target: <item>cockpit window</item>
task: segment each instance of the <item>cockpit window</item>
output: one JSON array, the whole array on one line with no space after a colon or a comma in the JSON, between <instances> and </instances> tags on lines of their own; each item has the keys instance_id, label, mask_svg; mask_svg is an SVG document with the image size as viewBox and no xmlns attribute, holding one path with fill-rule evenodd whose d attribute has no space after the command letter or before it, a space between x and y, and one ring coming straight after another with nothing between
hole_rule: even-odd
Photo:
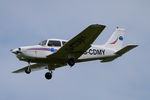
<instances>
[{"instance_id":1,"label":"cockpit window","mask_svg":"<svg viewBox=\"0 0 150 100\"><path fill-rule=\"evenodd\" d=\"M60 47L61 46L61 42L59 41L49 40L48 45L49 46L59 46Z\"/></svg>"},{"instance_id":2,"label":"cockpit window","mask_svg":"<svg viewBox=\"0 0 150 100\"><path fill-rule=\"evenodd\" d=\"M62 43L64 46L66 42L64 41L62 41Z\"/></svg>"},{"instance_id":3,"label":"cockpit window","mask_svg":"<svg viewBox=\"0 0 150 100\"><path fill-rule=\"evenodd\" d=\"M41 42L38 44L42 46L46 45L47 41L48 40L45 40Z\"/></svg>"}]
</instances>

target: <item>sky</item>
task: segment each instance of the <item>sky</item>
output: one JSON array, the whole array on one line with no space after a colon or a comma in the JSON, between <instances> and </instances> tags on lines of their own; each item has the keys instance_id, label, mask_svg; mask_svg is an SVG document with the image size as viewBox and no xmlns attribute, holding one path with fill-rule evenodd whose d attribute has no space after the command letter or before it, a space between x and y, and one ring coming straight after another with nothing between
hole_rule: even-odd
<instances>
[{"instance_id":1,"label":"sky","mask_svg":"<svg viewBox=\"0 0 150 100\"><path fill-rule=\"evenodd\" d=\"M150 0L0 0L0 63L0 100L39 100L43 99L62 100L150 100L150 72L149 61L150 57L149 53L150 49L149 42L150 44L149 36L150 38L150 24L149 20L150 16ZM128 44L138 44L139 47L131 51L119 58L112 62L106 63L100 63L99 61L95 61L77 64L71 68L68 66L57 69L54 71L52 80L45 80L44 74L49 70L44 70L31 73L30 75L22 74L16 74L10 73L13 71L27 65L27 63L19 61L11 52L10 54L10 49L16 48L20 46L34 45L43 40L50 38L70 39L75 36L85 28L92 24L101 24L106 25L105 29L102 33L96 40L93 44L104 44L111 35L117 26L126 29L124 46Z\"/></svg>"}]
</instances>

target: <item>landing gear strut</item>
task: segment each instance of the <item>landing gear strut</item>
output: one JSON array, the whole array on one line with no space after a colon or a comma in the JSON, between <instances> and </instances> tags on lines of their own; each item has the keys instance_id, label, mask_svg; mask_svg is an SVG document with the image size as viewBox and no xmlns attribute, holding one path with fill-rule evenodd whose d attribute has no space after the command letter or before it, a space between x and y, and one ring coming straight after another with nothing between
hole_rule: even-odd
<instances>
[{"instance_id":1,"label":"landing gear strut","mask_svg":"<svg viewBox=\"0 0 150 100\"><path fill-rule=\"evenodd\" d=\"M26 74L30 74L31 73L30 62L27 63L29 64L28 67L25 68L25 72Z\"/></svg>"},{"instance_id":2,"label":"landing gear strut","mask_svg":"<svg viewBox=\"0 0 150 100\"><path fill-rule=\"evenodd\" d=\"M49 80L52 78L52 70L51 72L47 72L45 75L45 78Z\"/></svg>"},{"instance_id":3,"label":"landing gear strut","mask_svg":"<svg viewBox=\"0 0 150 100\"><path fill-rule=\"evenodd\" d=\"M68 60L68 65L72 67L73 65L74 67L75 62L73 58L72 58Z\"/></svg>"}]
</instances>

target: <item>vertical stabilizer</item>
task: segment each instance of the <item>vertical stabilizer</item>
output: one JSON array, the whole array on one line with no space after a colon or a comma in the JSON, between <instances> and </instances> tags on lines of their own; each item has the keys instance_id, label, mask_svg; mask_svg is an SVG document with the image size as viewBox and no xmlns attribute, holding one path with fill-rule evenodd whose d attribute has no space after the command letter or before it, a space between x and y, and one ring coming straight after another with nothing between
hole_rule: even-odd
<instances>
[{"instance_id":1,"label":"vertical stabilizer","mask_svg":"<svg viewBox=\"0 0 150 100\"><path fill-rule=\"evenodd\" d=\"M117 50L121 49L123 44L124 39L124 35L125 31L123 28L117 28L110 38L109 39L105 44L104 46L112 49Z\"/></svg>"}]
</instances>

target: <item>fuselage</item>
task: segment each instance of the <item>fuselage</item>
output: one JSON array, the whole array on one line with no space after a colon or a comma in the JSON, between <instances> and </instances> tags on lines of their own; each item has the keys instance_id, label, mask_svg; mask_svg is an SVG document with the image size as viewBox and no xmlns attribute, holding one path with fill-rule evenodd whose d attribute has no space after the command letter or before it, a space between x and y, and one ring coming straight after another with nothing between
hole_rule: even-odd
<instances>
[{"instance_id":1,"label":"fuselage","mask_svg":"<svg viewBox=\"0 0 150 100\"><path fill-rule=\"evenodd\" d=\"M59 60L51 59L52 60L48 59L47 60L47 56L52 55L52 54L57 52L60 48L64 46L67 41L68 40L54 39L49 39L44 41L43 41L37 45L29 46L25 46L17 48L12 50L13 53L15 53L18 59L24 61L28 62L41 63L50 63L55 61L56 62ZM113 56L114 56L116 51L105 47L106 46L100 45L91 45L91 47L78 58L76 62L80 62L82 60L93 60L102 59L106 57Z\"/></svg>"}]
</instances>

